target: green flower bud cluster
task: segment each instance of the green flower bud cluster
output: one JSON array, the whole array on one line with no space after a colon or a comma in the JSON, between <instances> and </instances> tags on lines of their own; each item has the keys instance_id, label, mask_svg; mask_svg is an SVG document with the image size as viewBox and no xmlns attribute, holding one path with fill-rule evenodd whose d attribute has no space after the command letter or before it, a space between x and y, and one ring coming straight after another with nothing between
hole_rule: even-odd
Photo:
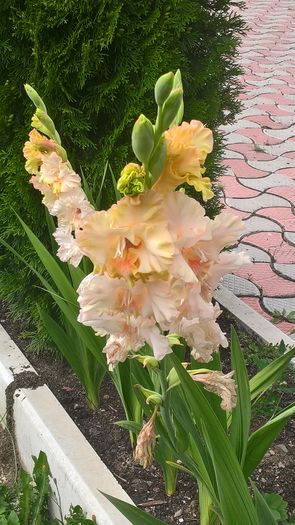
<instances>
[{"instance_id":1,"label":"green flower bud cluster","mask_svg":"<svg viewBox=\"0 0 295 525\"><path fill-rule=\"evenodd\" d=\"M143 192L145 188L145 172L143 167L135 163L130 163L125 166L121 173L120 177L117 184L117 188L120 193L126 196L134 196L139 194Z\"/></svg>"},{"instance_id":2,"label":"green flower bud cluster","mask_svg":"<svg viewBox=\"0 0 295 525\"><path fill-rule=\"evenodd\" d=\"M27 94L34 104L36 108L36 111L32 118L32 127L36 128L39 131L55 141L59 145L61 145L60 137L55 127L53 120L49 116L45 105L42 99L36 91L29 84L25 84L24 87Z\"/></svg>"},{"instance_id":3,"label":"green flower bud cluster","mask_svg":"<svg viewBox=\"0 0 295 525\"><path fill-rule=\"evenodd\" d=\"M155 125L144 115L142 114L135 123L132 132L132 148L137 158L143 165L145 173L145 181L146 187L150 187L157 179L161 174L165 165L167 153L167 148L164 135L164 132L172 126L180 123L183 115L183 90L180 70L175 73L171 72L167 73L161 76L156 83L155 88L155 98L158 108L157 119ZM131 193L127 194L135 194L133 188Z\"/></svg>"}]
</instances>

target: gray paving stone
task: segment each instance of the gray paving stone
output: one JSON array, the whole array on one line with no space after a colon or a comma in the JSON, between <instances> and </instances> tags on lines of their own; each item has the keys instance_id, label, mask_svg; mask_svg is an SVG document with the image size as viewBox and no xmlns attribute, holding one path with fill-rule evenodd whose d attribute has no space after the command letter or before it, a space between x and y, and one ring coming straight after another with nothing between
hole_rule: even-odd
<instances>
[{"instance_id":1,"label":"gray paving stone","mask_svg":"<svg viewBox=\"0 0 295 525\"><path fill-rule=\"evenodd\" d=\"M228 124L220 127L221 130L228 133L232 133L232 132L240 129L259 128L260 128L260 125L246 119L240 119L242 120L238 120L232 124Z\"/></svg>"},{"instance_id":2,"label":"gray paving stone","mask_svg":"<svg viewBox=\"0 0 295 525\"><path fill-rule=\"evenodd\" d=\"M294 297L284 298L276 298L264 297L263 299L263 303L267 310L273 312L276 310L282 312L285 310L287 314L288 313L295 310L295 295Z\"/></svg>"},{"instance_id":3,"label":"gray paving stone","mask_svg":"<svg viewBox=\"0 0 295 525\"><path fill-rule=\"evenodd\" d=\"M248 116L255 116L268 115L268 113L267 112L262 110L261 108L251 107L252 108L245 109L240 112L237 116L236 118L238 119L247 117Z\"/></svg>"},{"instance_id":4,"label":"gray paving stone","mask_svg":"<svg viewBox=\"0 0 295 525\"><path fill-rule=\"evenodd\" d=\"M258 89L254 89L250 91L248 89L247 91L247 95L252 98L252 97L259 96L265 94L280 94L281 92L277 89L265 86Z\"/></svg>"},{"instance_id":5,"label":"gray paving stone","mask_svg":"<svg viewBox=\"0 0 295 525\"><path fill-rule=\"evenodd\" d=\"M223 154L223 159L239 159L244 160L244 156L241 153L227 149L224 149Z\"/></svg>"},{"instance_id":6,"label":"gray paving stone","mask_svg":"<svg viewBox=\"0 0 295 525\"><path fill-rule=\"evenodd\" d=\"M247 100L243 100L243 105L245 108L249 108L258 105L268 105L268 106L273 103L272 102L271 99L265 97L259 96Z\"/></svg>"},{"instance_id":7,"label":"gray paving stone","mask_svg":"<svg viewBox=\"0 0 295 525\"><path fill-rule=\"evenodd\" d=\"M250 198L227 198L226 203L227 205L239 210L253 212L259 210L257 209L272 207L291 207L290 202L283 198L279 197L275 195L268 194L265 194Z\"/></svg>"},{"instance_id":8,"label":"gray paving stone","mask_svg":"<svg viewBox=\"0 0 295 525\"><path fill-rule=\"evenodd\" d=\"M228 134L225 138L225 142L227 145L232 144L253 144L252 140L248 137L240 134L238 133L233 133L235 132ZM295 141L294 144L295 146Z\"/></svg>"},{"instance_id":9,"label":"gray paving stone","mask_svg":"<svg viewBox=\"0 0 295 525\"><path fill-rule=\"evenodd\" d=\"M262 80L246 80L246 83L254 86L261 87L269 85L286 85L286 82L282 80L271 77L266 78L268 79Z\"/></svg>"},{"instance_id":10,"label":"gray paving stone","mask_svg":"<svg viewBox=\"0 0 295 525\"><path fill-rule=\"evenodd\" d=\"M261 161L252 160L248 160L248 164L252 167L263 171L274 172L280 169L286 168L295 167L295 159L293 159L285 157L280 157L275 159L267 161L259 160Z\"/></svg>"},{"instance_id":11,"label":"gray paving stone","mask_svg":"<svg viewBox=\"0 0 295 525\"><path fill-rule=\"evenodd\" d=\"M247 229L247 232L261 232L265 231L277 232L275 231L281 232L281 227L270 219L265 218L261 217L252 217L243 221Z\"/></svg>"},{"instance_id":12,"label":"gray paving stone","mask_svg":"<svg viewBox=\"0 0 295 525\"><path fill-rule=\"evenodd\" d=\"M295 264L288 264L276 263L278 264L274 264L275 269L285 276L295 281Z\"/></svg>"},{"instance_id":13,"label":"gray paving stone","mask_svg":"<svg viewBox=\"0 0 295 525\"><path fill-rule=\"evenodd\" d=\"M295 245L295 233L293 232L286 232L285 231L284 236L288 242L290 242ZM295 217L294 220L295 222Z\"/></svg>"},{"instance_id":14,"label":"gray paving stone","mask_svg":"<svg viewBox=\"0 0 295 525\"><path fill-rule=\"evenodd\" d=\"M288 116L282 115L271 115L271 118L274 122L282 124L286 126L290 126L295 123L295 112L293 117L293 115ZM295 109L295 106L294 107Z\"/></svg>"},{"instance_id":15,"label":"gray paving stone","mask_svg":"<svg viewBox=\"0 0 295 525\"><path fill-rule=\"evenodd\" d=\"M231 274L227 274L222 280L222 285L238 296L260 296L260 292L258 288L250 281L242 277Z\"/></svg>"},{"instance_id":16,"label":"gray paving stone","mask_svg":"<svg viewBox=\"0 0 295 525\"><path fill-rule=\"evenodd\" d=\"M284 110L282 111L293 112L295 116L295 103L294 105L292 104L293 105L290 104L286 105L282 104L278 104L278 108Z\"/></svg>"},{"instance_id":17,"label":"gray paving stone","mask_svg":"<svg viewBox=\"0 0 295 525\"><path fill-rule=\"evenodd\" d=\"M273 174L255 179L255 178L247 178L240 179L240 182L247 187L261 191L277 186L295 186L295 180L292 179L286 176L280 175L273 173ZM294 144L295 146L295 141ZM295 221L295 216L294 219Z\"/></svg>"},{"instance_id":18,"label":"gray paving stone","mask_svg":"<svg viewBox=\"0 0 295 525\"><path fill-rule=\"evenodd\" d=\"M291 140L287 140L283 142L278 144L270 145L263 145L263 148L265 152L269 153L274 156L279 156L285 153L291 152L295 152L295 141ZM293 123L295 121L294 117L293 119Z\"/></svg>"},{"instance_id":19,"label":"gray paving stone","mask_svg":"<svg viewBox=\"0 0 295 525\"><path fill-rule=\"evenodd\" d=\"M259 262L271 262L271 258L268 253L267 253L263 250L254 246L246 244L242 242L241 241L236 249L236 251L240 252L244 252L250 257L252 261Z\"/></svg>"}]
</instances>

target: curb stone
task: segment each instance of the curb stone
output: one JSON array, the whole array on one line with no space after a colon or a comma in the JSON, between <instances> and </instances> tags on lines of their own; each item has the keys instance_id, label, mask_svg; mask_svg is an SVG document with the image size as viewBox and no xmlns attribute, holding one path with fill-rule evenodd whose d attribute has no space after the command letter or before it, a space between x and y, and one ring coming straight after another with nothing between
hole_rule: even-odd
<instances>
[{"instance_id":1,"label":"curb stone","mask_svg":"<svg viewBox=\"0 0 295 525\"><path fill-rule=\"evenodd\" d=\"M52 488L56 500L61 502L61 510L63 515L67 514L71 504L81 506L89 518L96 515L97 525L130 525L129 521L99 493L99 490L130 503L132 501L87 441L81 432L46 385L38 386L38 375L29 362L0 324L0 420L6 415L13 428L15 443L20 462L25 469L32 473L33 466L32 455L37 456L41 450L46 453L53 478L57 484L57 489L53 483ZM52 512L54 516L60 518L60 511L56 503L52 500ZM19 377L25 386L16 389L12 396L13 382L19 387ZM10 408L7 403L8 396L13 404ZM26 372L29 380L25 381ZM10 392L6 397L6 390ZM32 388L28 383L32 382Z\"/></svg>"},{"instance_id":2,"label":"curb stone","mask_svg":"<svg viewBox=\"0 0 295 525\"><path fill-rule=\"evenodd\" d=\"M275 344L279 344L282 340L287 347L295 347L295 340L287 335L269 321L268 321L222 285L219 285L214 293L214 297L218 303L235 317L247 332L259 341L264 343ZM295 357L291 361L292 365L295 366Z\"/></svg>"}]
</instances>

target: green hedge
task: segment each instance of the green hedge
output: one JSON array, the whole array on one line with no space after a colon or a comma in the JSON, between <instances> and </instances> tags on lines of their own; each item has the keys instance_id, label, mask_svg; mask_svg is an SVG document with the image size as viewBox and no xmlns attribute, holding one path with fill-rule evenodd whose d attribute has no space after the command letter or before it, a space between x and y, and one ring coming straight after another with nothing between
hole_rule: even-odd
<instances>
[{"instance_id":1,"label":"green hedge","mask_svg":"<svg viewBox=\"0 0 295 525\"><path fill-rule=\"evenodd\" d=\"M143 111L149 118L154 118L153 87L158 77L163 73L181 68L185 93L185 120L200 119L213 129L232 120L239 107L237 96L240 88L237 79L240 69L236 62L237 46L245 24L240 17L231 13L233 3L229 0L30 0L2 0L0 7L0 197L1 236L30 261L35 261L34 256L14 214L14 208L42 240L49 242L44 216L39 196L29 185L21 150L30 128L30 119L33 109L24 92L23 85L26 81L34 86L42 96L56 124L74 167L79 170L81 166L91 186L98 184L107 158L116 173L127 159L132 160L130 148L130 135L134 119ZM0 297L8 302L15 318L32 318L31 328L40 332L35 340L39 348L45 345L45 335L39 321L36 305L41 302L50 306L50 300L35 286L34 276L2 249L0 263ZM220 163L221 137L216 132L214 153L208 158L207 173L214 181L223 172ZM111 185L107 183L103 199L106 207L113 199ZM211 216L217 212L219 205L216 199L206 207ZM241 6L243 2L235 2L235 6Z\"/></svg>"}]
</instances>

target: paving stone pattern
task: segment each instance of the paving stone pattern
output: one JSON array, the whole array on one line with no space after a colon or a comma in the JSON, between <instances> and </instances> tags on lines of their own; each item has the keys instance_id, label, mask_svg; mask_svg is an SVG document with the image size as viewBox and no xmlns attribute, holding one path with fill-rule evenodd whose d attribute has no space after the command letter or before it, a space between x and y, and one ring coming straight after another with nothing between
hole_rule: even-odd
<instances>
[{"instance_id":1,"label":"paving stone pattern","mask_svg":"<svg viewBox=\"0 0 295 525\"><path fill-rule=\"evenodd\" d=\"M241 99L243 104L242 110L233 124L221 127L225 135L226 147L224 163L227 167L226 175L222 179L225 206L229 211L238 213L244 220L246 226L237 250L246 252L251 258L253 263L224 278L223 284L266 318L272 320L272 312L277 311L288 313L295 310L295 0L246 0L246 9L242 14L250 28L240 47L240 61L244 68L244 73L241 79L244 89ZM295 324L283 321L277 326L290 335L295 328Z\"/></svg>"}]
</instances>

